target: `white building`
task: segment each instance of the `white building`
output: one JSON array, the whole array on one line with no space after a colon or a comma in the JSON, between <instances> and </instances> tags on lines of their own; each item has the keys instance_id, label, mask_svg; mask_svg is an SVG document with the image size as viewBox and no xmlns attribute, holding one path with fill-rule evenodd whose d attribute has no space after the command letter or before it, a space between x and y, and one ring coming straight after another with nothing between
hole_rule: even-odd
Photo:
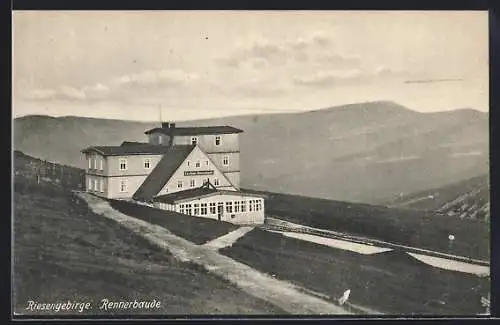
<instances>
[{"instance_id":1,"label":"white building","mask_svg":"<svg viewBox=\"0 0 500 325\"><path fill-rule=\"evenodd\" d=\"M211 183L206 183L201 187L193 189L157 196L153 199L153 205L158 208L166 210L194 216L203 217L239 224L260 224L264 223L264 198L260 195L238 191L217 190Z\"/></svg>"},{"instance_id":2,"label":"white building","mask_svg":"<svg viewBox=\"0 0 500 325\"><path fill-rule=\"evenodd\" d=\"M228 126L190 127L176 127L174 123L162 123L161 127L146 131L148 143L124 142L119 146L91 146L81 151L87 160L86 177L87 191L111 199L130 199L147 203L154 203L157 207L174 210L178 212L237 223L263 223L264 213L264 204L262 196L240 192L240 159L239 134L244 131ZM215 213L202 214L200 210L194 210L194 204L215 204ZM193 210L187 210L191 204Z\"/></svg>"}]
</instances>

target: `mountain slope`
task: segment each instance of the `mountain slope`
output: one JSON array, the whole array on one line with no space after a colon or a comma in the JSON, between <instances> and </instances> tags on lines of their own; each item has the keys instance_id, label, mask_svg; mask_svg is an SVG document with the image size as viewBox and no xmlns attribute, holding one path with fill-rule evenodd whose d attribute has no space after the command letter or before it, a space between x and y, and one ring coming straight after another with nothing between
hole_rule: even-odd
<instances>
[{"instance_id":1,"label":"mountain slope","mask_svg":"<svg viewBox=\"0 0 500 325\"><path fill-rule=\"evenodd\" d=\"M392 102L372 102L335 107L303 113L254 115L211 119L178 123L178 125L213 125L228 124L244 130L241 139L241 182L243 187L341 200L373 203L392 196L420 191L483 174L488 171L488 114L468 109L445 112L424 114L413 111ZM144 131L158 123L150 123L70 117L55 118L39 116L17 118L14 124L15 148L29 154L49 160L84 167L78 150L92 144L110 145L128 141L145 141Z\"/></svg>"},{"instance_id":2,"label":"mountain slope","mask_svg":"<svg viewBox=\"0 0 500 325\"><path fill-rule=\"evenodd\" d=\"M488 221L490 217L490 212L489 208L490 200L490 195L489 174L476 177L455 183L442 187L419 192L408 195L398 197L383 203L391 207L396 207L438 212L444 214L461 218L474 219Z\"/></svg>"}]
</instances>

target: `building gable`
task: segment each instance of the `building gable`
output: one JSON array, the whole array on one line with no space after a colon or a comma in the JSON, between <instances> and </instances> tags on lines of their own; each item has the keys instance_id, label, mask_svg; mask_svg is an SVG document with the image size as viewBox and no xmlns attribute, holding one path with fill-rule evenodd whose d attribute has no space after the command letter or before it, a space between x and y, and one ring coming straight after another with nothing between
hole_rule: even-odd
<instances>
[{"instance_id":1,"label":"building gable","mask_svg":"<svg viewBox=\"0 0 500 325\"><path fill-rule=\"evenodd\" d=\"M236 190L236 189L226 176L219 170L206 153L204 153L197 145L187 157L166 183L165 185L157 195L161 195L174 192L186 190L186 189L200 187L207 178L213 184L217 187L229 190ZM194 186L191 187L190 181L194 179ZM182 187L177 186L180 180L182 183ZM217 179L219 183L215 185L215 179ZM197 162L201 163L199 167L196 166Z\"/></svg>"},{"instance_id":2,"label":"building gable","mask_svg":"<svg viewBox=\"0 0 500 325\"><path fill-rule=\"evenodd\" d=\"M186 157L189 157L195 147L193 146L176 146L169 148L169 149L133 195L133 199L140 201L149 201L160 192L167 182L186 159Z\"/></svg>"}]
</instances>

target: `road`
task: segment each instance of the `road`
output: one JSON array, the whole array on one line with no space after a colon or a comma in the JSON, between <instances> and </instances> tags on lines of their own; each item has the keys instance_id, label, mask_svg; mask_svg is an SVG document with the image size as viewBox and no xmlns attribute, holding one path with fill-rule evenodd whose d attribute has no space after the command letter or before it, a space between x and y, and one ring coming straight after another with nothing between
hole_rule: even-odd
<instances>
[{"instance_id":1,"label":"road","mask_svg":"<svg viewBox=\"0 0 500 325\"><path fill-rule=\"evenodd\" d=\"M210 272L227 280L249 294L271 303L292 314L299 315L342 315L353 314L353 312L325 300L303 292L300 288L290 283L276 279L266 274L260 272L246 265L221 254L213 248L195 244L187 240L172 234L165 228L128 216L113 209L107 201L87 193L80 192L76 194L87 202L92 211L97 214L115 221L132 231L147 239L155 245L168 251L178 259L184 262L190 262L201 266Z\"/></svg>"},{"instance_id":2,"label":"road","mask_svg":"<svg viewBox=\"0 0 500 325\"><path fill-rule=\"evenodd\" d=\"M356 236L350 234L338 232L317 228L296 224L280 219L277 217L266 217L266 224L262 226L263 229L267 229L311 234L330 238L339 239L369 245L375 245L381 247L396 249L402 249L408 252L437 257L484 266L490 266L490 262L488 261L476 259L434 251L398 244L383 241L364 237Z\"/></svg>"}]
</instances>

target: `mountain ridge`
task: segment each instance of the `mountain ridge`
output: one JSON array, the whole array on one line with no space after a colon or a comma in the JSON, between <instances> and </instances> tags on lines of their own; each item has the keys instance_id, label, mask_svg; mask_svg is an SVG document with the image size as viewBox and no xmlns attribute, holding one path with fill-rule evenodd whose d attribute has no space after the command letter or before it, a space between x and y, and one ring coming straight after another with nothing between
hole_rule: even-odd
<instances>
[{"instance_id":1,"label":"mountain ridge","mask_svg":"<svg viewBox=\"0 0 500 325\"><path fill-rule=\"evenodd\" d=\"M326 109L296 113L246 115L176 122L178 126L230 125L243 130L240 140L241 154L242 186L259 190L265 190L357 202L372 203L398 194L415 192L476 176L488 172L489 156L489 126L488 113L466 108L444 112L420 113L388 100L337 106ZM118 145L124 141L146 141L145 130L159 125L155 122L77 117L46 117L38 115L14 119L14 147L28 154L51 161L79 167L85 166L79 150L90 145Z\"/></svg>"}]
</instances>

